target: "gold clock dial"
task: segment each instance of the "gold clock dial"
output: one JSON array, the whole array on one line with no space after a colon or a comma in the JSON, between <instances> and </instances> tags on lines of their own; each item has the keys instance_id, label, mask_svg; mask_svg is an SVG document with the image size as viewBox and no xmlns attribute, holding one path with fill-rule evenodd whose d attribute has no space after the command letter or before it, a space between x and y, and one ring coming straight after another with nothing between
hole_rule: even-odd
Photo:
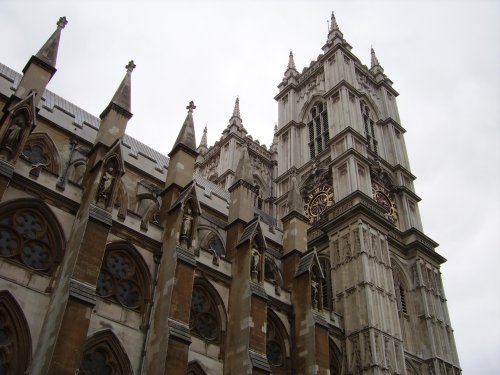
<instances>
[{"instance_id":1,"label":"gold clock dial","mask_svg":"<svg viewBox=\"0 0 500 375\"><path fill-rule=\"evenodd\" d=\"M306 203L304 208L306 215L312 222L317 221L322 213L329 207L333 205L334 201L333 189L327 185L323 185L318 187L311 192L306 199Z\"/></svg>"}]
</instances>

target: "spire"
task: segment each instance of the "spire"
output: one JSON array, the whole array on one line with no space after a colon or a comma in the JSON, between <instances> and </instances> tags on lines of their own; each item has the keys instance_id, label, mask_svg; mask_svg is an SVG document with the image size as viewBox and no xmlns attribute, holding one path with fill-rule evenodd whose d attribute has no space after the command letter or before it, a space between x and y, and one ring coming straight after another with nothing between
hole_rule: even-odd
<instances>
[{"instance_id":1,"label":"spire","mask_svg":"<svg viewBox=\"0 0 500 375\"><path fill-rule=\"evenodd\" d=\"M290 50L289 57L289 59L287 69L284 74L285 78L284 79L289 78L287 77L298 75L298 72L295 65L294 58L292 50Z\"/></svg>"},{"instance_id":2,"label":"spire","mask_svg":"<svg viewBox=\"0 0 500 375\"><path fill-rule=\"evenodd\" d=\"M381 79L385 77L384 70L380 64L378 59L372 46L371 48L371 66L370 70L375 76L377 80Z\"/></svg>"},{"instance_id":3,"label":"spire","mask_svg":"<svg viewBox=\"0 0 500 375\"><path fill-rule=\"evenodd\" d=\"M338 26L333 10L331 16L330 28L329 33L330 33L337 30L340 31L339 26Z\"/></svg>"},{"instance_id":4,"label":"spire","mask_svg":"<svg viewBox=\"0 0 500 375\"><path fill-rule=\"evenodd\" d=\"M184 147L189 151L196 154L196 149L195 134L193 117L192 115L193 111L196 107L193 101L190 101L188 106L186 108L188 111L186 118L181 128L172 150L169 154L170 157L177 147Z\"/></svg>"},{"instance_id":5,"label":"spire","mask_svg":"<svg viewBox=\"0 0 500 375\"><path fill-rule=\"evenodd\" d=\"M332 11L330 23L328 32L328 36L327 41L323 49L325 52L329 49L334 45L341 43L343 44L349 49L351 48L346 42L344 38L343 37L343 33L341 32L337 22L333 11Z\"/></svg>"},{"instance_id":6,"label":"spire","mask_svg":"<svg viewBox=\"0 0 500 375\"><path fill-rule=\"evenodd\" d=\"M373 48L372 46L371 48L371 68L374 68L376 66L380 66L380 64Z\"/></svg>"},{"instance_id":7,"label":"spire","mask_svg":"<svg viewBox=\"0 0 500 375\"><path fill-rule=\"evenodd\" d=\"M207 146L207 126L205 126L203 132L202 138L200 143L199 148L204 147L206 148Z\"/></svg>"},{"instance_id":8,"label":"spire","mask_svg":"<svg viewBox=\"0 0 500 375\"><path fill-rule=\"evenodd\" d=\"M291 179L291 189L288 194L287 205L288 213L295 212L302 215L305 215L304 208L304 204L298 188L297 179L294 174Z\"/></svg>"},{"instance_id":9,"label":"spire","mask_svg":"<svg viewBox=\"0 0 500 375\"><path fill-rule=\"evenodd\" d=\"M66 17L60 17L57 23L57 28L47 41L38 52L35 56L42 61L55 69L56 63L61 31L64 28L68 22Z\"/></svg>"},{"instance_id":10,"label":"spire","mask_svg":"<svg viewBox=\"0 0 500 375\"><path fill-rule=\"evenodd\" d=\"M288 69L291 69L296 70L296 68L295 64L292 50L290 50L288 66Z\"/></svg>"},{"instance_id":11,"label":"spire","mask_svg":"<svg viewBox=\"0 0 500 375\"><path fill-rule=\"evenodd\" d=\"M249 156L247 144L243 145L243 151L241 154L240 159L237 166L235 174L235 182L240 181L238 180L243 180L253 185L253 170L250 158Z\"/></svg>"},{"instance_id":12,"label":"spire","mask_svg":"<svg viewBox=\"0 0 500 375\"><path fill-rule=\"evenodd\" d=\"M240 114L239 97L237 97L235 101L235 103L233 111L232 116L230 119L230 121L236 118L237 119L242 120Z\"/></svg>"},{"instance_id":13,"label":"spire","mask_svg":"<svg viewBox=\"0 0 500 375\"><path fill-rule=\"evenodd\" d=\"M113 107L123 114L129 119L132 117L131 108L131 74L136 66L132 59L125 67L127 71L123 79L115 93L110 103L102 113L100 117L102 120L109 110Z\"/></svg>"}]
</instances>

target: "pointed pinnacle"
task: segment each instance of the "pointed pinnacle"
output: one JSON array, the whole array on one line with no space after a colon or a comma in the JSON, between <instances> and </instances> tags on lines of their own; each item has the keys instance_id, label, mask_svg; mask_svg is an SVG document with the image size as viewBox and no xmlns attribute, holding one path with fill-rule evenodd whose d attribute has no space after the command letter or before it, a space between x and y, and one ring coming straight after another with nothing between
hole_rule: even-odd
<instances>
[{"instance_id":1,"label":"pointed pinnacle","mask_svg":"<svg viewBox=\"0 0 500 375\"><path fill-rule=\"evenodd\" d=\"M294 58L292 50L290 50L289 58L288 67L287 69L291 69L296 70L295 61L294 63Z\"/></svg>"},{"instance_id":2,"label":"pointed pinnacle","mask_svg":"<svg viewBox=\"0 0 500 375\"><path fill-rule=\"evenodd\" d=\"M196 148L195 133L193 117L192 115L193 111L196 107L193 101L190 101L188 106L185 108L189 110L188 111L186 118L180 130L171 152L169 154L170 157L176 148L181 145L186 148L196 153Z\"/></svg>"},{"instance_id":3,"label":"pointed pinnacle","mask_svg":"<svg viewBox=\"0 0 500 375\"><path fill-rule=\"evenodd\" d=\"M337 30L339 30L339 26L338 26L333 10L331 16L330 28L330 32Z\"/></svg>"},{"instance_id":4,"label":"pointed pinnacle","mask_svg":"<svg viewBox=\"0 0 500 375\"><path fill-rule=\"evenodd\" d=\"M253 185L253 170L249 155L248 150L247 144L245 144L239 161L235 173L235 181L243 180Z\"/></svg>"},{"instance_id":5,"label":"pointed pinnacle","mask_svg":"<svg viewBox=\"0 0 500 375\"><path fill-rule=\"evenodd\" d=\"M37 53L35 56L40 59L46 63L50 66L55 67L57 59L57 56L61 31L65 26L68 22L65 17L61 17L57 23L57 28Z\"/></svg>"},{"instance_id":6,"label":"pointed pinnacle","mask_svg":"<svg viewBox=\"0 0 500 375\"><path fill-rule=\"evenodd\" d=\"M299 192L298 186L297 183L297 179L295 175L293 175L291 179L291 189L289 192L287 202L287 207L289 212L296 212L302 215L304 215L304 206L302 198Z\"/></svg>"},{"instance_id":7,"label":"pointed pinnacle","mask_svg":"<svg viewBox=\"0 0 500 375\"><path fill-rule=\"evenodd\" d=\"M376 66L380 66L380 64L373 48L372 46L371 48L371 68L375 67Z\"/></svg>"},{"instance_id":8,"label":"pointed pinnacle","mask_svg":"<svg viewBox=\"0 0 500 375\"><path fill-rule=\"evenodd\" d=\"M113 103L124 109L128 112L131 113L131 73L136 66L132 59L125 67L127 70L125 76L120 84L111 101Z\"/></svg>"},{"instance_id":9,"label":"pointed pinnacle","mask_svg":"<svg viewBox=\"0 0 500 375\"><path fill-rule=\"evenodd\" d=\"M232 117L242 118L240 116L239 98L238 96L235 101L235 105L233 111Z\"/></svg>"},{"instance_id":10,"label":"pointed pinnacle","mask_svg":"<svg viewBox=\"0 0 500 375\"><path fill-rule=\"evenodd\" d=\"M203 132L202 138L200 142L199 148L202 147L207 147L207 126L205 126Z\"/></svg>"}]
</instances>

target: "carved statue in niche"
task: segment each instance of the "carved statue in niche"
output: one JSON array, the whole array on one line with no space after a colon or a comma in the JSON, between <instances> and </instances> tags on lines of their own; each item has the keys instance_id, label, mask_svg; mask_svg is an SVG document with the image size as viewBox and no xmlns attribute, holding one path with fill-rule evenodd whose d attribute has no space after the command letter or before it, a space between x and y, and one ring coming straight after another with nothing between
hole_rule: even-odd
<instances>
[{"instance_id":1,"label":"carved statue in niche","mask_svg":"<svg viewBox=\"0 0 500 375\"><path fill-rule=\"evenodd\" d=\"M192 228L194 219L191 208L189 206L183 215L180 234L180 241L181 245L188 246L190 245L192 237L191 232L192 234Z\"/></svg>"},{"instance_id":2,"label":"carved statue in niche","mask_svg":"<svg viewBox=\"0 0 500 375\"><path fill-rule=\"evenodd\" d=\"M252 281L257 282L259 281L260 271L260 254L258 250L254 248L252 251L251 260L251 277Z\"/></svg>"},{"instance_id":3,"label":"carved statue in niche","mask_svg":"<svg viewBox=\"0 0 500 375\"><path fill-rule=\"evenodd\" d=\"M7 150L9 158L15 155L24 132L27 127L27 122L26 113L23 111L19 112L12 117L10 124L4 135L1 145L3 149Z\"/></svg>"},{"instance_id":4,"label":"carved statue in niche","mask_svg":"<svg viewBox=\"0 0 500 375\"><path fill-rule=\"evenodd\" d=\"M316 309L318 308L318 295L319 297L318 289L319 285L318 284L317 276L315 272L314 271L311 275L311 297L312 307Z\"/></svg>"},{"instance_id":5,"label":"carved statue in niche","mask_svg":"<svg viewBox=\"0 0 500 375\"><path fill-rule=\"evenodd\" d=\"M111 204L112 195L116 171L112 164L108 164L103 174L99 183L97 195L97 203L105 207L109 207Z\"/></svg>"}]
</instances>

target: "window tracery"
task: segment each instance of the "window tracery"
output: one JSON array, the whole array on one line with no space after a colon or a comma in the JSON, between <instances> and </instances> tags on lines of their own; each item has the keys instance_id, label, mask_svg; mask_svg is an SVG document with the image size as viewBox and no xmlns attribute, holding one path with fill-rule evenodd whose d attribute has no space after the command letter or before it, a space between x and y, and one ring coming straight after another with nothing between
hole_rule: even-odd
<instances>
[{"instance_id":1,"label":"window tracery","mask_svg":"<svg viewBox=\"0 0 500 375\"><path fill-rule=\"evenodd\" d=\"M96 334L88 339L82 360L78 372L79 375L127 375L132 374L130 363L126 354L120 343L116 337L112 332L107 330Z\"/></svg>"},{"instance_id":2,"label":"window tracery","mask_svg":"<svg viewBox=\"0 0 500 375\"><path fill-rule=\"evenodd\" d=\"M309 138L309 146L310 158L313 159L325 149L329 140L329 130L327 108L326 103L318 101L320 102L315 103L309 112L309 118L310 120L307 125Z\"/></svg>"},{"instance_id":3,"label":"window tracery","mask_svg":"<svg viewBox=\"0 0 500 375\"><path fill-rule=\"evenodd\" d=\"M277 317L270 311L268 311L267 327L266 332L266 354L268 362L271 367L286 367L286 360L285 339L281 331L282 329Z\"/></svg>"},{"instance_id":4,"label":"window tracery","mask_svg":"<svg viewBox=\"0 0 500 375\"><path fill-rule=\"evenodd\" d=\"M139 312L143 311L149 297L149 279L146 268L142 260L133 247L125 243L115 243L108 246L106 250L97 283L96 288L97 295L101 297L113 300L125 307Z\"/></svg>"},{"instance_id":5,"label":"window tracery","mask_svg":"<svg viewBox=\"0 0 500 375\"><path fill-rule=\"evenodd\" d=\"M333 298L332 294L333 292L332 288L331 269L330 262L328 258L324 257L320 257L319 260L324 273L325 277L321 279L321 286L322 296L323 308L329 310L333 310Z\"/></svg>"},{"instance_id":6,"label":"window tracery","mask_svg":"<svg viewBox=\"0 0 500 375\"><path fill-rule=\"evenodd\" d=\"M47 212L41 212L37 207L41 204L35 200L18 200L20 201L9 202L0 209L0 256L6 258L10 259L29 268L47 274L51 274L61 259L63 247L61 241L60 235L56 230L59 225L55 223L50 210L42 210Z\"/></svg>"},{"instance_id":7,"label":"window tracery","mask_svg":"<svg viewBox=\"0 0 500 375\"><path fill-rule=\"evenodd\" d=\"M23 374L30 363L31 343L28 326L21 309L10 293L3 290L0 294L0 374L12 374L16 373Z\"/></svg>"},{"instance_id":8,"label":"window tracery","mask_svg":"<svg viewBox=\"0 0 500 375\"><path fill-rule=\"evenodd\" d=\"M218 343L220 340L220 321L216 305L207 291L200 285L195 284L193 288L191 304L190 319L190 328L192 333L207 341Z\"/></svg>"},{"instance_id":9,"label":"window tracery","mask_svg":"<svg viewBox=\"0 0 500 375\"><path fill-rule=\"evenodd\" d=\"M373 119L369 108L364 101L360 101L360 108L362 116L365 134L368 142L369 148L376 153L378 152L378 143L375 136L375 132L374 125L375 123Z\"/></svg>"}]
</instances>

